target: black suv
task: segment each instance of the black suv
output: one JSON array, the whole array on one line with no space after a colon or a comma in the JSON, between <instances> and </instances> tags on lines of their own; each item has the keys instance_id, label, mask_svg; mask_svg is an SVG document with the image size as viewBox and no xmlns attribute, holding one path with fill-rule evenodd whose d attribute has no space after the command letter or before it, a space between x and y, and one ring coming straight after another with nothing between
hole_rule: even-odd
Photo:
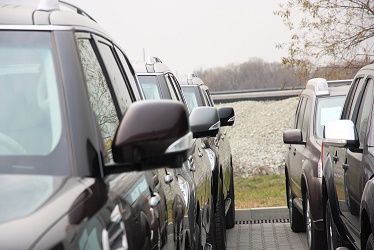
<instances>
[{"instance_id":1,"label":"black suv","mask_svg":"<svg viewBox=\"0 0 374 250\"><path fill-rule=\"evenodd\" d=\"M190 193L189 212L190 225L197 225L189 230L196 233L195 242L195 247L214 246L214 235L212 232L214 219L213 200L211 188L212 178L212 170L217 162L215 153L209 148L205 147L204 140L209 136L214 136L217 134L219 122L218 111L214 108L206 107L201 109L197 109L192 112L189 117L194 139L190 150L188 159L185 163L184 171L178 171L178 174L188 180L188 190L195 191ZM145 61L132 62L134 67L146 99L170 99L179 101L186 106L186 113L188 109L182 92L179 83L167 65L163 63L159 58L154 57L150 57ZM203 110L209 111L216 115L216 119L212 119L202 113ZM200 132L195 129L198 126L200 127Z\"/></svg>"},{"instance_id":2,"label":"black suv","mask_svg":"<svg viewBox=\"0 0 374 250\"><path fill-rule=\"evenodd\" d=\"M1 182L0 200L0 249L151 249L156 233L152 230L157 214L162 208L152 211L161 203L160 194L155 193L163 183L176 179L175 168L181 168L188 157L192 136L185 107L180 102L166 101L135 101L141 99L135 73L125 54L103 29L83 11L72 6L61 9L57 1L41 1L38 6L32 6L33 2L25 1L25 5L0 4L0 178ZM180 190L173 193L173 202L165 205L175 210L163 216L168 220L165 224L166 240L157 240L157 248L163 247L171 249L189 247L191 239L188 222L184 220L186 204L183 191L175 180L172 188ZM167 165L171 171L162 179L149 170ZM123 173L135 170L142 171L133 174Z\"/></svg>"},{"instance_id":3,"label":"black suv","mask_svg":"<svg viewBox=\"0 0 374 250\"><path fill-rule=\"evenodd\" d=\"M350 86L352 79L344 80L328 81L322 78L313 78L308 81L305 88L301 93L297 109L295 114L294 127L283 132L283 142L289 145L285 163L285 172L287 203L289 209L291 229L295 232L306 231L309 249L320 249L324 247L324 240L322 204L322 171L320 158L324 124L329 121L338 120L344 103L345 98Z\"/></svg>"},{"instance_id":4,"label":"black suv","mask_svg":"<svg viewBox=\"0 0 374 250\"><path fill-rule=\"evenodd\" d=\"M374 198L374 154L373 150L374 142L373 106L374 92L374 64L369 64L358 71L353 81L344 104L340 120L326 124L324 132L325 138L323 142L323 204L328 250L344 245L356 249L374 249Z\"/></svg>"},{"instance_id":5,"label":"black suv","mask_svg":"<svg viewBox=\"0 0 374 250\"><path fill-rule=\"evenodd\" d=\"M218 111L220 119L220 128L218 133L216 136L204 141L207 148L210 148L214 151L218 158L218 162L212 170L213 176L212 186L214 203L215 204L217 247L219 249L225 249L226 245L226 228L233 228L235 225L235 214L234 191L234 183L231 148L224 126L233 126L235 118L234 109L231 107L220 107ZM214 103L209 92L209 89L199 77L192 73L185 76L179 76L178 79L185 97L187 104L192 112L197 108L206 106L210 107L214 107Z\"/></svg>"}]
</instances>

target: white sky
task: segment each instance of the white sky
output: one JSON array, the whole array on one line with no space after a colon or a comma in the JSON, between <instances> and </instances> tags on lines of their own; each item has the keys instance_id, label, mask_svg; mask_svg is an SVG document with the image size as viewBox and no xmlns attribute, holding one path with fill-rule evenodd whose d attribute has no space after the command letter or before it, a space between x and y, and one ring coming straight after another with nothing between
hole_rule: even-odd
<instances>
[{"instance_id":1,"label":"white sky","mask_svg":"<svg viewBox=\"0 0 374 250\"><path fill-rule=\"evenodd\" d=\"M201 68L205 69L220 66L225 66L232 63L242 63L253 57L261 58L268 62L280 62L281 57L287 55L287 51L276 49L275 44L289 41L291 32L283 25L280 17L274 15L273 11L279 9L279 3L286 0L190 0L186 1L176 0L67 0L80 7L93 17L117 42L124 50L130 60L143 60L143 48L146 56L157 56L174 72L178 74L186 74Z\"/></svg>"}]
</instances>

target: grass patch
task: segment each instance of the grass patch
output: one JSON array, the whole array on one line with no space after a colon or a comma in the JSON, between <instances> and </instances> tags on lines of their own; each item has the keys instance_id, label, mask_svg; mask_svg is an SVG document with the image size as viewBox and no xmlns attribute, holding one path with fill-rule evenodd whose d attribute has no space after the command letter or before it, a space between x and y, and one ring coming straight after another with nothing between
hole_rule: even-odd
<instances>
[{"instance_id":1,"label":"grass patch","mask_svg":"<svg viewBox=\"0 0 374 250\"><path fill-rule=\"evenodd\" d=\"M257 176L246 178L236 177L234 178L235 192L235 208L238 209L266 207L286 206L286 199L285 182L284 175L266 175L264 176Z\"/></svg>"}]
</instances>

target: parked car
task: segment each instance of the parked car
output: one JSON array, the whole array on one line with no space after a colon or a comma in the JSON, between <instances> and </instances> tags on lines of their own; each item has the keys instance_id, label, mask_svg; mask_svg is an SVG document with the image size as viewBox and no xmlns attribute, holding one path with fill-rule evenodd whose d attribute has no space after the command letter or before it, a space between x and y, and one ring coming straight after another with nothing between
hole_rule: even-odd
<instances>
[{"instance_id":1,"label":"parked car","mask_svg":"<svg viewBox=\"0 0 374 250\"><path fill-rule=\"evenodd\" d=\"M233 172L231 148L229 140L224 127L233 125L235 120L235 115L233 107L222 107L218 109L220 120L220 129L216 137L212 140L207 141L207 145L214 150L219 157L219 167L215 168L213 172L214 180L214 198L215 204L218 204L217 209L218 213L223 212L225 215L225 220L222 221L222 228L233 228L235 225L235 209L234 186ZM183 92L187 103L191 111L196 107L207 106L214 107L214 102L210 94L208 86L197 76L193 73L186 76L182 76L178 77ZM225 230L221 230L223 234Z\"/></svg>"},{"instance_id":2,"label":"parked car","mask_svg":"<svg viewBox=\"0 0 374 250\"><path fill-rule=\"evenodd\" d=\"M188 159L184 164L181 172L177 170L179 175L183 177L187 182L188 190L195 190L189 194L190 196L188 204L190 225L196 224L195 228L190 228L191 232L196 232L194 243L195 248L210 247L214 242L213 225L214 219L213 200L211 188L212 176L212 169L216 163L216 157L214 153L211 149L205 147L204 139L208 136L214 136L217 134L219 121L218 113L216 109L205 107L215 113L217 120L212 121L203 133L197 131L193 131L193 140ZM186 112L188 109L184 97L177 80L167 65L163 63L159 58L154 57L150 57L145 61L141 61L133 62L134 67L146 99L169 99L178 101L182 103L186 106ZM190 114L190 122L191 126L197 125L195 121L202 120L198 113L201 110L197 109Z\"/></svg>"},{"instance_id":3,"label":"parked car","mask_svg":"<svg viewBox=\"0 0 374 250\"><path fill-rule=\"evenodd\" d=\"M325 242L322 202L322 171L320 159L324 124L329 121L338 120L352 79L344 80L331 81L321 78L313 78L308 81L305 88L301 93L299 102L296 110L293 128L283 132L283 140L285 144L289 144L285 164L285 176L286 184L287 204L290 216L290 224L291 228L294 232L298 232L306 230L308 244L308 248L315 250L324 248Z\"/></svg>"},{"instance_id":4,"label":"parked car","mask_svg":"<svg viewBox=\"0 0 374 250\"><path fill-rule=\"evenodd\" d=\"M171 171L167 181L180 178L174 172L187 160L192 138L192 130L199 130L189 124L185 106L178 102L162 100L154 101L142 101L135 73L124 52L98 24L81 9L54 1L48 0L33 5L34 1L26 1L21 5L10 2L0 6L0 184L0 215L0 249L151 249L156 234L152 229L155 225L156 211L162 213L159 185L165 180L157 180L151 170L168 166ZM181 187L174 181L174 189L179 188L179 194L168 207L167 223L161 224L166 226L166 242L162 245L165 249L188 248L189 225L183 219L185 214L183 210L186 206ZM156 249L160 247L157 236ZM205 118L211 113L202 113ZM139 171L130 175L126 172Z\"/></svg>"},{"instance_id":5,"label":"parked car","mask_svg":"<svg viewBox=\"0 0 374 250\"><path fill-rule=\"evenodd\" d=\"M374 174L373 136L373 111L374 65L370 64L360 69L357 73L353 81L342 110L341 120L325 124L322 155L323 159L323 205L328 249L335 249L340 246L358 249L374 249L374 241L373 234L374 222L373 218L374 212L373 198L374 194L373 178Z\"/></svg>"}]
</instances>

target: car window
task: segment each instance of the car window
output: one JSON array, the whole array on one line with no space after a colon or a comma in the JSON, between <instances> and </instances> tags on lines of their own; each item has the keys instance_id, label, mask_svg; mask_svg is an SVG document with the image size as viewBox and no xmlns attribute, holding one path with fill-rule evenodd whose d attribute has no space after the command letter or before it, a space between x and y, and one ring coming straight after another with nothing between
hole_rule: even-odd
<instances>
[{"instance_id":1,"label":"car window","mask_svg":"<svg viewBox=\"0 0 374 250\"><path fill-rule=\"evenodd\" d=\"M176 90L168 74L167 76L166 74L165 79L167 84L170 91L171 96L173 100L176 100L181 101L177 94Z\"/></svg>"},{"instance_id":2,"label":"car window","mask_svg":"<svg viewBox=\"0 0 374 250\"><path fill-rule=\"evenodd\" d=\"M297 118L295 123L295 127L296 129L300 129L301 131L302 127L302 123L305 107L306 102L304 97L301 97L300 101L299 102L299 106L298 104L299 109L298 109L296 118Z\"/></svg>"},{"instance_id":3,"label":"car window","mask_svg":"<svg viewBox=\"0 0 374 250\"><path fill-rule=\"evenodd\" d=\"M347 112L345 115L345 119L351 119L353 122L353 117L355 114L355 110L357 113L357 109L351 107L358 107L358 105L356 105L356 103L360 94L362 94L362 91L361 91L364 84L364 82L363 78L360 78L354 81L354 87L349 97L350 97L347 108Z\"/></svg>"},{"instance_id":4,"label":"car window","mask_svg":"<svg viewBox=\"0 0 374 250\"><path fill-rule=\"evenodd\" d=\"M122 73L116 60L114 56L112 48L107 44L99 40L98 45L100 51L101 57L102 57L108 74L111 82L112 87L116 96L121 113L121 115L125 113L132 102L132 99L129 93L130 93L128 85L125 81L123 77Z\"/></svg>"},{"instance_id":5,"label":"car window","mask_svg":"<svg viewBox=\"0 0 374 250\"><path fill-rule=\"evenodd\" d=\"M146 99L161 99L161 91L159 87L159 83L157 77L158 76L150 75L139 75L138 77Z\"/></svg>"},{"instance_id":6,"label":"car window","mask_svg":"<svg viewBox=\"0 0 374 250\"><path fill-rule=\"evenodd\" d=\"M340 116L345 99L345 96L334 96L332 97L322 98L318 98L317 103L317 107L314 127L317 138L323 138L323 131L324 125L328 122L338 120Z\"/></svg>"},{"instance_id":7,"label":"car window","mask_svg":"<svg viewBox=\"0 0 374 250\"><path fill-rule=\"evenodd\" d=\"M306 105L305 110L303 117L302 128L302 135L304 143L306 140L307 142L307 138L309 130L311 110L311 101L307 98L305 98Z\"/></svg>"},{"instance_id":8,"label":"car window","mask_svg":"<svg viewBox=\"0 0 374 250\"><path fill-rule=\"evenodd\" d=\"M97 121L100 127L102 136L105 144L106 150L105 157L107 161L112 161L113 157L112 156L111 147L114 136L119 123L119 121L115 107L107 82L91 44L89 39L78 39L78 47L80 56L82 63L85 79L88 91L90 104L96 116Z\"/></svg>"},{"instance_id":9,"label":"car window","mask_svg":"<svg viewBox=\"0 0 374 250\"><path fill-rule=\"evenodd\" d=\"M57 80L55 67L54 50L52 44L52 37L48 32L6 31L2 31L0 38L0 155L48 155L55 149L60 139L62 132L62 122Z\"/></svg>"},{"instance_id":10,"label":"car window","mask_svg":"<svg viewBox=\"0 0 374 250\"><path fill-rule=\"evenodd\" d=\"M373 103L373 79L369 79L367 82L364 92L363 96L358 113L357 119L356 122L356 131L357 129L360 144L360 148L363 148L364 146L366 135L368 124L369 115L370 115Z\"/></svg>"},{"instance_id":11,"label":"car window","mask_svg":"<svg viewBox=\"0 0 374 250\"><path fill-rule=\"evenodd\" d=\"M181 86L183 92L189 109L191 111L195 108L200 106L204 106L203 100L202 100L201 96L198 91L198 87L191 86L187 86L187 85L185 86Z\"/></svg>"},{"instance_id":12,"label":"car window","mask_svg":"<svg viewBox=\"0 0 374 250\"><path fill-rule=\"evenodd\" d=\"M134 95L136 100L141 100L140 94L141 92L137 83L139 81L137 81L135 73L130 62L126 56L119 48L115 46L115 50L118 56L125 74L125 77L127 81L128 81L130 85L130 89L128 89L132 92L131 90L138 90L133 92Z\"/></svg>"},{"instance_id":13,"label":"car window","mask_svg":"<svg viewBox=\"0 0 374 250\"><path fill-rule=\"evenodd\" d=\"M214 101L209 91L210 90L207 90L205 91L208 99L209 105L210 103L210 106L214 107Z\"/></svg>"}]
</instances>

